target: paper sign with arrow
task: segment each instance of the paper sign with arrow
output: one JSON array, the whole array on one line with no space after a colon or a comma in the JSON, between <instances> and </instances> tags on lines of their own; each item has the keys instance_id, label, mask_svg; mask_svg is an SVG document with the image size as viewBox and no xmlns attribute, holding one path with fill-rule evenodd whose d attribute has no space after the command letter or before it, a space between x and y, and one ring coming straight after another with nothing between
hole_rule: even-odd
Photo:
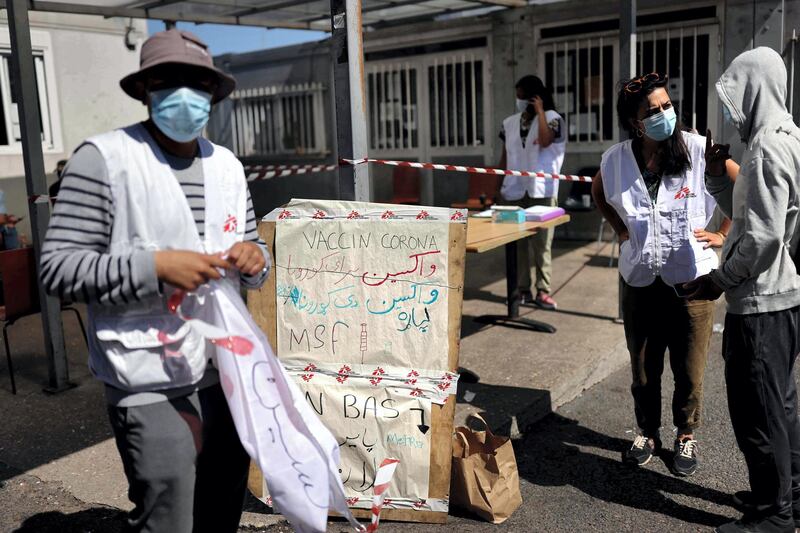
<instances>
[{"instance_id":1,"label":"paper sign with arrow","mask_svg":"<svg viewBox=\"0 0 800 533\"><path fill-rule=\"evenodd\" d=\"M425 413L424 409L420 408L412 408L408 411L419 411L420 415L420 424L416 426L422 434L426 434L430 428L425 423Z\"/></svg>"}]
</instances>

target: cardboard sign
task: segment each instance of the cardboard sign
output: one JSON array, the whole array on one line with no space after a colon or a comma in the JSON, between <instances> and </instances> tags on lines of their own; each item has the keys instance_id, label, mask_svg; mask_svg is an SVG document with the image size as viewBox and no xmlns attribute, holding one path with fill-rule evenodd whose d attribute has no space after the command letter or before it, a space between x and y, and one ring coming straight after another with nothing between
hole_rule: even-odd
<instances>
[{"instance_id":1,"label":"cardboard sign","mask_svg":"<svg viewBox=\"0 0 800 533\"><path fill-rule=\"evenodd\" d=\"M450 452L454 401L446 402L455 391L466 232L465 212L439 208L321 201L295 200L270 214L262 222L260 234L274 246L272 282L250 300L251 310L270 336L277 355L305 395L305 400L336 438L341 456L340 473L351 508L369 509L378 466L387 456L400 459L385 501L384 516L391 519L444 523L448 508ZM251 491L269 503L268 487L251 476Z\"/></svg>"},{"instance_id":2,"label":"cardboard sign","mask_svg":"<svg viewBox=\"0 0 800 533\"><path fill-rule=\"evenodd\" d=\"M448 336L447 319L449 290L447 272L449 222L342 220L287 220L276 226L275 268L277 283L278 340L277 353L286 363L345 363L374 368L377 364L401 367L446 369Z\"/></svg>"}]
</instances>

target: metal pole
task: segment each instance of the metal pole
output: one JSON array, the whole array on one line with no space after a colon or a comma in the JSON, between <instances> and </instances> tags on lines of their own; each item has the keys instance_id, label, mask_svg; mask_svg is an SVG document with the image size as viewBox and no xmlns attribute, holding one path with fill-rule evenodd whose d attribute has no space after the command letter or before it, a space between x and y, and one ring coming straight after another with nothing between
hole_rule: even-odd
<instances>
[{"instance_id":1,"label":"metal pole","mask_svg":"<svg viewBox=\"0 0 800 533\"><path fill-rule=\"evenodd\" d=\"M27 193L30 197L48 195L44 165L40 127L40 111L35 97L37 93L28 14L27 0L6 0L12 52L12 72L20 122ZM73 387L69 382L68 368L61 317L61 304L58 298L48 296L40 285L39 292L43 330L48 363L49 385L44 391L55 393ZM50 202L46 201L29 203L38 281L41 248L50 217Z\"/></svg>"},{"instance_id":2,"label":"metal pole","mask_svg":"<svg viewBox=\"0 0 800 533\"><path fill-rule=\"evenodd\" d=\"M636 0L620 0L620 22L619 45L619 75L620 79L630 79L635 76L637 43L636 24ZM624 140L625 132L620 127L619 140Z\"/></svg>"},{"instance_id":3,"label":"metal pole","mask_svg":"<svg viewBox=\"0 0 800 533\"><path fill-rule=\"evenodd\" d=\"M620 7L619 61L619 77L622 79L630 79L635 76L637 44L636 23L636 0L620 0ZM617 321L621 320L622 315L622 281L620 277L618 295L618 314ZM620 127L619 132L619 140L623 141L625 137L625 131Z\"/></svg>"},{"instance_id":4,"label":"metal pole","mask_svg":"<svg viewBox=\"0 0 800 533\"><path fill-rule=\"evenodd\" d=\"M334 86L333 91L335 106L335 124L337 141L336 152L337 158L358 159L367 157L367 138L364 78L364 64L361 19L361 0L330 0L332 29L331 44ZM338 198L344 200L370 201L370 179L368 166L363 164L354 166L340 166L337 171L338 179Z\"/></svg>"},{"instance_id":5,"label":"metal pole","mask_svg":"<svg viewBox=\"0 0 800 533\"><path fill-rule=\"evenodd\" d=\"M789 112L794 114L794 83L795 61L795 56L797 39L796 29L792 29L791 45L789 83Z\"/></svg>"}]
</instances>

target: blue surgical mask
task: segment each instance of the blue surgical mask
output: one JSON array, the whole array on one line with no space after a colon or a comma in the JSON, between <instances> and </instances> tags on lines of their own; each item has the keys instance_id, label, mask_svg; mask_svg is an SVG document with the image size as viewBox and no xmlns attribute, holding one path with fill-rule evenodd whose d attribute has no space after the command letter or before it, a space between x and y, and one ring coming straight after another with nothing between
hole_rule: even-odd
<instances>
[{"instance_id":1,"label":"blue surgical mask","mask_svg":"<svg viewBox=\"0 0 800 533\"><path fill-rule=\"evenodd\" d=\"M527 100L517 98L516 101L516 108L518 112L525 112L530 102Z\"/></svg>"},{"instance_id":2,"label":"blue surgical mask","mask_svg":"<svg viewBox=\"0 0 800 533\"><path fill-rule=\"evenodd\" d=\"M177 142L188 142L197 138L207 124L211 107L211 94L187 87L179 87L154 91L150 93L151 105L151 118L161 132L171 139Z\"/></svg>"},{"instance_id":3,"label":"blue surgical mask","mask_svg":"<svg viewBox=\"0 0 800 533\"><path fill-rule=\"evenodd\" d=\"M676 123L676 116L673 108L669 108L661 112L646 118L643 121L645 128L644 134L651 139L655 141L663 141L669 138L673 133Z\"/></svg>"}]
</instances>

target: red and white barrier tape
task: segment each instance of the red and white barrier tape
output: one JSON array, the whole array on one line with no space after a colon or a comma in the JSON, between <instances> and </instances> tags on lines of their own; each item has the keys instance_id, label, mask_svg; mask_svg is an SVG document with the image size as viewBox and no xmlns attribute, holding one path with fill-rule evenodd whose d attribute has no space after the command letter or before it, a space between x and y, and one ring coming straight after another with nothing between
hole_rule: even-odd
<instances>
[{"instance_id":1,"label":"red and white barrier tape","mask_svg":"<svg viewBox=\"0 0 800 533\"><path fill-rule=\"evenodd\" d=\"M369 533L377 531L380 518L380 514L385 502L385 491L389 486L398 464L400 460L388 458L383 460L376 473L374 485L374 493L371 511L372 515L370 525L365 529Z\"/></svg>"},{"instance_id":2,"label":"red and white barrier tape","mask_svg":"<svg viewBox=\"0 0 800 533\"><path fill-rule=\"evenodd\" d=\"M365 158L360 159L340 159L340 165L354 165L369 163L384 165L436 170L527 177L534 177L579 182L592 182L592 177L586 176L555 174L541 172L500 169L455 165ZM271 165L265 166L247 166L245 169L248 181L267 179L297 174L304 174L331 171L336 169L338 165L293 165L289 166Z\"/></svg>"},{"instance_id":3,"label":"red and white barrier tape","mask_svg":"<svg viewBox=\"0 0 800 533\"><path fill-rule=\"evenodd\" d=\"M356 160L341 160L349 164L353 164L372 163L385 165L448 171L491 174L498 175L507 175L525 177L535 177L553 179L568 181L591 182L593 178L586 176L569 175L530 171L525 171L498 169L445 164L423 163L365 158Z\"/></svg>"},{"instance_id":4,"label":"red and white barrier tape","mask_svg":"<svg viewBox=\"0 0 800 533\"><path fill-rule=\"evenodd\" d=\"M315 165L285 165L245 166L245 172L248 181L261 180L294 175L324 172L335 170L339 165L332 164L324 165L319 164Z\"/></svg>"}]
</instances>

